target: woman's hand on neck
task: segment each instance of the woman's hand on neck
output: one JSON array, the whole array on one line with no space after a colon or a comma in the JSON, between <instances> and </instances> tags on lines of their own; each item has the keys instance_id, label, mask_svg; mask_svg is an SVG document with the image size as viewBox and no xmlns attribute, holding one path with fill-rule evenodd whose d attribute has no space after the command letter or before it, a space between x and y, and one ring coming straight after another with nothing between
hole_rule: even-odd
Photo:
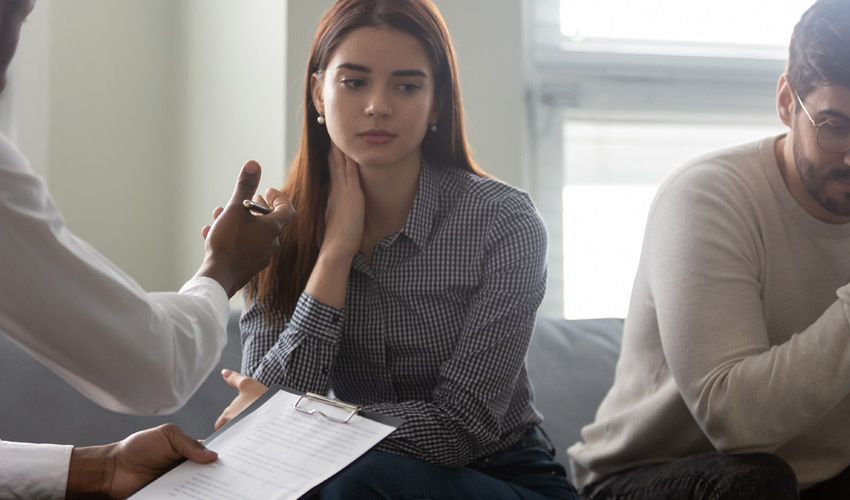
<instances>
[{"instance_id":1,"label":"woman's hand on neck","mask_svg":"<svg viewBox=\"0 0 850 500\"><path fill-rule=\"evenodd\" d=\"M304 290L318 301L339 309L345 305L347 280L352 260L360 247L364 232L365 210L364 194L360 184L360 166L340 151L333 143L328 158L330 181L325 217L325 229L317 261Z\"/></svg>"}]
</instances>

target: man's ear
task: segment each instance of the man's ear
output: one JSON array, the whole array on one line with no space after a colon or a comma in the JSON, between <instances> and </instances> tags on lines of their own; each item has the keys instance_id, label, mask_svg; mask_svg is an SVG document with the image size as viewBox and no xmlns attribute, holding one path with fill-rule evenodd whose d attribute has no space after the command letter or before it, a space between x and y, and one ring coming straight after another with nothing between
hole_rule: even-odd
<instances>
[{"instance_id":1,"label":"man's ear","mask_svg":"<svg viewBox=\"0 0 850 500\"><path fill-rule=\"evenodd\" d=\"M322 80L317 73L312 73L310 81L311 93L314 106L317 110L320 115L324 116L324 105L322 95Z\"/></svg>"},{"instance_id":2,"label":"man's ear","mask_svg":"<svg viewBox=\"0 0 850 500\"><path fill-rule=\"evenodd\" d=\"M776 102L777 106L777 111L781 121L790 128L792 125L796 102L794 91L788 81L787 75L782 75L778 81Z\"/></svg>"}]
</instances>

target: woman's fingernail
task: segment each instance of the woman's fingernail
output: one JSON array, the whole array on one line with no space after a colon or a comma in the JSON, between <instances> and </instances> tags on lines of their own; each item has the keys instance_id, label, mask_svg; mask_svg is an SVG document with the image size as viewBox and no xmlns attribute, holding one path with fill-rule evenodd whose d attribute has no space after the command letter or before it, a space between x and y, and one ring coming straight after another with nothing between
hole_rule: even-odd
<instances>
[{"instance_id":1,"label":"woman's fingernail","mask_svg":"<svg viewBox=\"0 0 850 500\"><path fill-rule=\"evenodd\" d=\"M232 374L231 370L227 369L222 369L221 373L223 377L227 378L228 377Z\"/></svg>"}]
</instances>

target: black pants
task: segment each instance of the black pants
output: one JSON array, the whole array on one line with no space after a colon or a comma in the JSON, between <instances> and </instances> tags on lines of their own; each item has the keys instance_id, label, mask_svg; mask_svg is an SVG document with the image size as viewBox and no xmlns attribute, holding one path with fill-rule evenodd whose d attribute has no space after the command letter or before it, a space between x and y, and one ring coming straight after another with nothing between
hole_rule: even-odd
<instances>
[{"instance_id":1,"label":"black pants","mask_svg":"<svg viewBox=\"0 0 850 500\"><path fill-rule=\"evenodd\" d=\"M541 500L552 499L575 500L577 496L575 490L566 478L566 471L554 458L544 437L537 429L531 429L515 445L482 461L465 467L453 468L437 466L411 457L373 450L367 453L323 487L320 493L320 500L376 499L381 500L435 499L442 500Z\"/></svg>"},{"instance_id":2,"label":"black pants","mask_svg":"<svg viewBox=\"0 0 850 500\"><path fill-rule=\"evenodd\" d=\"M657 499L684 500L692 499L707 500L760 500L794 500L798 498L796 475L786 462L771 454L725 455L717 452L697 455L674 461L644 466L611 475L587 485L581 493L581 498L594 500Z\"/></svg>"},{"instance_id":3,"label":"black pants","mask_svg":"<svg viewBox=\"0 0 850 500\"><path fill-rule=\"evenodd\" d=\"M783 499L818 500L850 500L850 468L830 479L798 493L796 477L788 464L774 455L766 454L726 455L719 453L706 453L671 462L640 467L612 475L590 484L582 492L581 497L588 500L617 499L673 499L677 500L698 499Z\"/></svg>"}]
</instances>

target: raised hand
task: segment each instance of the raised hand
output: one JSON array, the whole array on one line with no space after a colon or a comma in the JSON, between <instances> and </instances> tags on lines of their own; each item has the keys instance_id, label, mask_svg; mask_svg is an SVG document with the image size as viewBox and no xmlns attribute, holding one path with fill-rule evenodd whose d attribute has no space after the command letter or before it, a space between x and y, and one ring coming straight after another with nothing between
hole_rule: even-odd
<instances>
[{"instance_id":1,"label":"raised hand","mask_svg":"<svg viewBox=\"0 0 850 500\"><path fill-rule=\"evenodd\" d=\"M231 199L224 208L218 207L213 214L215 220L209 228L205 227L202 233L205 238L205 259L195 276L207 276L217 280L231 296L244 286L255 274L267 266L271 257L279 250L279 238L282 228L291 221L295 214L294 209L288 199L279 191L271 189L266 192L266 201L259 197L254 198L271 203L272 213L265 215L253 215L241 203L253 197L260 179L261 171L259 164L251 160L243 166Z\"/></svg>"}]
</instances>

